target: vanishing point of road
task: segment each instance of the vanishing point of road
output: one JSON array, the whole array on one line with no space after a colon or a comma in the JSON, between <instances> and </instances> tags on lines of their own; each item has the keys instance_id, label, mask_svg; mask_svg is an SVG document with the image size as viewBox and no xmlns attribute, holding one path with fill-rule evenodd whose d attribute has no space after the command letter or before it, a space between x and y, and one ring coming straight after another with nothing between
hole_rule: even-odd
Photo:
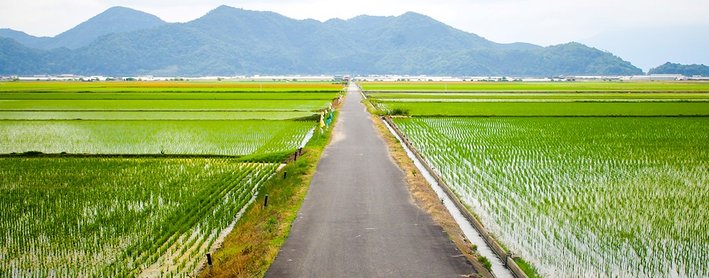
<instances>
[{"instance_id":1,"label":"vanishing point of road","mask_svg":"<svg viewBox=\"0 0 709 278\"><path fill-rule=\"evenodd\" d=\"M430 215L415 205L401 171L391 159L384 141L378 134L363 103L359 89L351 83L345 102L341 108L339 121L335 127L331 144L326 148L317 169L304 202L293 225L290 235L267 273L266 277L457 277L474 273L473 268L461 254L442 229L434 223Z\"/></svg>"}]
</instances>

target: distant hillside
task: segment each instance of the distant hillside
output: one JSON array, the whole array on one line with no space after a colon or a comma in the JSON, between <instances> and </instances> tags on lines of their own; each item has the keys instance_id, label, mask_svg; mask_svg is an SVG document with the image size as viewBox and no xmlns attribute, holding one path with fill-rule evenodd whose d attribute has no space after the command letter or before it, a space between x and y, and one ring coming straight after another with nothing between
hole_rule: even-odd
<instances>
[{"instance_id":1,"label":"distant hillside","mask_svg":"<svg viewBox=\"0 0 709 278\"><path fill-rule=\"evenodd\" d=\"M35 37L22 32L9 29L0 29L0 37L11 38L31 48L48 49L52 49L64 47L71 49L75 49L86 46L93 42L99 37L110 34L128 32L156 27L166 23L154 15L123 7L113 7L77 26L54 37Z\"/></svg>"},{"instance_id":2,"label":"distant hillside","mask_svg":"<svg viewBox=\"0 0 709 278\"><path fill-rule=\"evenodd\" d=\"M11 39L5 38L0 38L0 72L7 74L33 74L37 73L37 66L47 67L47 62L44 57L44 52L42 51L28 48Z\"/></svg>"},{"instance_id":3,"label":"distant hillside","mask_svg":"<svg viewBox=\"0 0 709 278\"><path fill-rule=\"evenodd\" d=\"M697 63L704 64L709 64L709 51L705 50L709 48L709 36L699 34L709 34L709 24L703 24L679 26L663 26L658 21L657 26L624 27L620 26L581 41L582 42L600 49L610 51L620 56L646 71L667 61L672 61L685 64Z\"/></svg>"},{"instance_id":4,"label":"distant hillside","mask_svg":"<svg viewBox=\"0 0 709 278\"><path fill-rule=\"evenodd\" d=\"M0 74L14 74L18 72L123 75L149 74L158 75L225 75L248 74L308 74L331 73L372 74L513 75L545 76L586 74L590 75L641 74L640 69L612 54L576 43L545 47L525 43L499 44L473 34L458 30L424 15L409 12L397 17L361 16L348 20L335 19L324 22L312 20L294 20L272 12L258 12L222 6L197 19L186 23L164 24L153 21L156 26L140 28L129 32L116 32L96 37L95 29L82 26L100 26L98 16L57 37L79 37L96 39L75 50L56 50L50 54L15 48L0 48ZM36 62L17 67L13 71L1 65L9 62L1 57L25 58Z\"/></svg>"},{"instance_id":5,"label":"distant hillside","mask_svg":"<svg viewBox=\"0 0 709 278\"><path fill-rule=\"evenodd\" d=\"M52 38L48 37L38 37L32 36L23 32L10 29L2 28L4 29L0 29L0 38L11 39L21 44L30 48L43 48L51 42Z\"/></svg>"},{"instance_id":6,"label":"distant hillside","mask_svg":"<svg viewBox=\"0 0 709 278\"><path fill-rule=\"evenodd\" d=\"M686 65L667 62L667 63L652 69L649 72L649 74L681 74L685 76L692 76L696 75L705 76L709 76L709 66L701 64Z\"/></svg>"}]
</instances>

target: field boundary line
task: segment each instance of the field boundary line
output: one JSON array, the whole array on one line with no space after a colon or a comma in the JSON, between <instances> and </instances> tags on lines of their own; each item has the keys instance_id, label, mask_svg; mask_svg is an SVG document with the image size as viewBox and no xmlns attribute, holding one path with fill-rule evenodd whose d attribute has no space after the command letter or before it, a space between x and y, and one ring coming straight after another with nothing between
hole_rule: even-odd
<instances>
[{"instance_id":1,"label":"field boundary line","mask_svg":"<svg viewBox=\"0 0 709 278\"><path fill-rule=\"evenodd\" d=\"M450 90L452 89L444 90L437 89L425 90L415 90L403 89L399 90L393 89L395 90L367 90L367 93L439 93L443 94L448 93L551 93L549 94L558 93L646 93L651 94L655 93L660 94L666 93L703 94L708 93L703 90L627 90L543 90L545 89L531 90L524 89L516 90Z\"/></svg>"},{"instance_id":2,"label":"field boundary line","mask_svg":"<svg viewBox=\"0 0 709 278\"><path fill-rule=\"evenodd\" d=\"M69 158L176 158L174 159L183 158L234 158L236 159L244 157L244 155L225 155L203 154L95 154L73 153L41 153L28 152L24 153L0 153L0 157L36 158L48 157Z\"/></svg>"},{"instance_id":3,"label":"field boundary line","mask_svg":"<svg viewBox=\"0 0 709 278\"><path fill-rule=\"evenodd\" d=\"M368 92L362 89L362 88L359 84L355 82L354 84L356 85L359 90L360 93L363 99L364 100L370 99L369 98L367 94Z\"/></svg>"},{"instance_id":4,"label":"field boundary line","mask_svg":"<svg viewBox=\"0 0 709 278\"><path fill-rule=\"evenodd\" d=\"M483 225L469 210L460 200L456 194L452 191L448 185L430 165L426 159L422 156L409 140L394 123L391 119L391 117L385 116L381 119L388 123L400 138L402 138L402 142L408 147L415 156L438 183L455 205L478 232L488 245L493 252L503 261L505 266L512 272L515 277L522 278L529 278L513 259L512 254L505 251L497 241L497 240L492 237L487 229Z\"/></svg>"},{"instance_id":5,"label":"field boundary line","mask_svg":"<svg viewBox=\"0 0 709 278\"><path fill-rule=\"evenodd\" d=\"M218 250L222 248L225 240L228 235L232 232L238 222L251 206L259 197L263 192L262 192L266 182L281 172L286 165L285 163L281 163L273 174L264 180L262 184L258 184L254 187L255 191L250 200L238 211L233 220L225 229L220 232L217 238L209 249L208 254L214 255ZM208 260L206 257L202 257L196 265L195 269L190 273L195 277L199 277L200 273L204 271L208 267Z\"/></svg>"},{"instance_id":6,"label":"field boundary line","mask_svg":"<svg viewBox=\"0 0 709 278\"><path fill-rule=\"evenodd\" d=\"M14 109L2 109L1 112L123 112L127 113L134 112L181 112L186 113L209 112L313 112L319 110L297 109L52 109L54 108L46 109Z\"/></svg>"},{"instance_id":7,"label":"field boundary line","mask_svg":"<svg viewBox=\"0 0 709 278\"><path fill-rule=\"evenodd\" d=\"M685 99L672 99L648 98L644 99L640 98L630 99L632 98L622 99L605 99L601 98L593 99L589 98L583 99L563 99L541 98L509 98L505 99L483 98L449 98L445 99L427 98L375 98L378 102L397 103L683 103L687 102L696 103L702 103L709 102L709 99L693 99L689 98Z\"/></svg>"}]
</instances>

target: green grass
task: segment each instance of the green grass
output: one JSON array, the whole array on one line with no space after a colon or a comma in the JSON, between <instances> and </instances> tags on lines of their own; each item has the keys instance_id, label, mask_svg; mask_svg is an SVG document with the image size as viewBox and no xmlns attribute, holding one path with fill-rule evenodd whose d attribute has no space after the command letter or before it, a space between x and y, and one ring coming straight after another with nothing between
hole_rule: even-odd
<instances>
[{"instance_id":1,"label":"green grass","mask_svg":"<svg viewBox=\"0 0 709 278\"><path fill-rule=\"evenodd\" d=\"M0 224L0 276L70 276L75 277L98 276L139 276L142 270L157 262L163 275L187 275L194 269L217 237L234 219L235 212L240 210L264 182L275 172L277 164L241 163L231 159L198 159L44 158L0 158ZM184 255L173 260L172 253Z\"/></svg>"},{"instance_id":2,"label":"green grass","mask_svg":"<svg viewBox=\"0 0 709 278\"><path fill-rule=\"evenodd\" d=\"M519 258L515 258L514 260L515 262L529 278L540 278L542 277L538 272L534 266Z\"/></svg>"},{"instance_id":3,"label":"green grass","mask_svg":"<svg viewBox=\"0 0 709 278\"><path fill-rule=\"evenodd\" d=\"M305 137L307 132L315 127L315 123L307 121L258 121L254 120L232 121L111 121L11 121L0 121L0 153L21 153L31 151L48 153L127 154L202 154L239 156L258 153L262 154L296 149Z\"/></svg>"},{"instance_id":4,"label":"green grass","mask_svg":"<svg viewBox=\"0 0 709 278\"><path fill-rule=\"evenodd\" d=\"M537 91L541 92L556 91L585 92L591 91L604 92L612 91L625 92L645 91L660 92L709 92L709 82L364 82L360 84L364 90L371 91L473 91Z\"/></svg>"},{"instance_id":5,"label":"green grass","mask_svg":"<svg viewBox=\"0 0 709 278\"><path fill-rule=\"evenodd\" d=\"M385 111L390 110L399 110L408 111L411 116L675 116L682 115L689 116L700 115L704 116L709 115L709 102L378 102L378 107Z\"/></svg>"},{"instance_id":6,"label":"green grass","mask_svg":"<svg viewBox=\"0 0 709 278\"><path fill-rule=\"evenodd\" d=\"M85 111L14 111L0 110L0 120L284 120L297 119L309 117L315 114L315 112L299 111L248 111L226 112L192 111Z\"/></svg>"},{"instance_id":7,"label":"green grass","mask_svg":"<svg viewBox=\"0 0 709 278\"><path fill-rule=\"evenodd\" d=\"M564 277L575 275L633 277L641 276L660 277L675 276L708 277L709 231L704 219L709 219L709 117L595 117L581 118L547 117L487 117L449 118L394 118L397 124L422 154L472 209L489 229L516 254L532 262L543 276Z\"/></svg>"},{"instance_id":8,"label":"green grass","mask_svg":"<svg viewBox=\"0 0 709 278\"><path fill-rule=\"evenodd\" d=\"M237 224L234 230L226 239L223 246L214 255L214 266L201 272L199 277L263 277L288 237L292 223L296 219L298 211L304 199L321 156L331 137L332 128L328 128L323 133L317 132L304 148L302 156L296 161L289 163L282 171L288 173L286 177L278 176L268 181L263 188L263 194L269 194L269 206L253 205ZM334 123L338 117L336 112ZM259 203L264 200L260 199Z\"/></svg>"}]
</instances>

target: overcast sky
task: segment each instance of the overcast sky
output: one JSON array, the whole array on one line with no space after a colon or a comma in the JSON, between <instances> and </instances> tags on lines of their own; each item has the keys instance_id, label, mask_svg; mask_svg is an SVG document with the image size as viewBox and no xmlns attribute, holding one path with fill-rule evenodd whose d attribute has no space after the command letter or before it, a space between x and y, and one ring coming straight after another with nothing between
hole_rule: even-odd
<instances>
[{"instance_id":1,"label":"overcast sky","mask_svg":"<svg viewBox=\"0 0 709 278\"><path fill-rule=\"evenodd\" d=\"M423 13L454 27L477 34L497 42L513 42L520 41L539 44L544 46L572 41L580 41L611 30L658 26L676 26L709 25L709 0L590 0L585 1L567 0L415 0L402 1L362 0L355 1L339 0L242 0L233 1L223 0L14 0L0 0L0 28L10 28L27 32L32 35L52 36L65 31L112 6L125 6L153 14L169 22L183 22L193 20L222 4L245 9L274 11L297 19L312 18L323 21L334 17L346 19L362 14L375 15L398 15L408 11ZM696 34L704 37L709 34Z\"/></svg>"}]
</instances>

